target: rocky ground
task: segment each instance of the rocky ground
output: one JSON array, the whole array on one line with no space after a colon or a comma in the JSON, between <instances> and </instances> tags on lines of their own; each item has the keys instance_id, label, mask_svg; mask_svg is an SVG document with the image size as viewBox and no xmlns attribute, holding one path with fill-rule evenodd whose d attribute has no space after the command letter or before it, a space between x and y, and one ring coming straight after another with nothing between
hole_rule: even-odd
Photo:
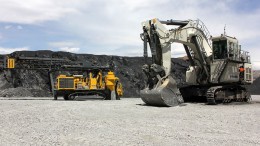
<instances>
[{"instance_id":1,"label":"rocky ground","mask_svg":"<svg viewBox=\"0 0 260 146\"><path fill-rule=\"evenodd\" d=\"M253 101L250 103L234 103L226 105L221 104L214 106L206 105L202 103L186 103L185 105L168 108L164 108L145 106L141 99L135 98L127 98L117 101L89 100L83 101L64 101L62 100L54 101L49 98L41 98L37 100L30 100L29 96L26 100L7 100L7 98L1 98L0 103L0 145L164 145L246 145L260 145L260 128L259 124L260 118L260 96L253 96Z\"/></svg>"}]
</instances>

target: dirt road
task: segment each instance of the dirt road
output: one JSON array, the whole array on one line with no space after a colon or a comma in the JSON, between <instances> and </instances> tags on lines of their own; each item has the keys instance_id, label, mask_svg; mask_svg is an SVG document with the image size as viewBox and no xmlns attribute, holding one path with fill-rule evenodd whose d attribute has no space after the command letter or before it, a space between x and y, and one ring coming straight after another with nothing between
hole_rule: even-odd
<instances>
[{"instance_id":1,"label":"dirt road","mask_svg":"<svg viewBox=\"0 0 260 146\"><path fill-rule=\"evenodd\" d=\"M234 103L230 105L222 105L212 106L201 103L189 103L183 106L164 108L144 106L140 98L123 99L119 101L104 101L98 100L76 101L66 101L60 100L56 101L50 100L0 100L0 145L95 145L189 145L260 145L260 96L253 96L253 103L240 104Z\"/></svg>"}]
</instances>

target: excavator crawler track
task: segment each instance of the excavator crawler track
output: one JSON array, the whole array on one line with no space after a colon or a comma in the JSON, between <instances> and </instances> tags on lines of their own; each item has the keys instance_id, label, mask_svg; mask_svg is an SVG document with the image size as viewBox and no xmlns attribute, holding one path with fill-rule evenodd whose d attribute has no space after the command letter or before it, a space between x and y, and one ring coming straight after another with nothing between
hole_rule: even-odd
<instances>
[{"instance_id":1,"label":"excavator crawler track","mask_svg":"<svg viewBox=\"0 0 260 146\"><path fill-rule=\"evenodd\" d=\"M247 102L251 100L251 97L247 90L244 87L238 86L236 88L229 86L214 86L216 87L212 87L207 90L207 94L206 95L207 99L207 103L210 105L217 105L215 104L220 103L227 104L233 102ZM217 97L218 94L224 96Z\"/></svg>"},{"instance_id":2,"label":"excavator crawler track","mask_svg":"<svg viewBox=\"0 0 260 146\"><path fill-rule=\"evenodd\" d=\"M215 100L215 91L219 88L216 87L208 89L207 93L206 97L207 95L207 103L210 105L216 105L217 104Z\"/></svg>"}]
</instances>

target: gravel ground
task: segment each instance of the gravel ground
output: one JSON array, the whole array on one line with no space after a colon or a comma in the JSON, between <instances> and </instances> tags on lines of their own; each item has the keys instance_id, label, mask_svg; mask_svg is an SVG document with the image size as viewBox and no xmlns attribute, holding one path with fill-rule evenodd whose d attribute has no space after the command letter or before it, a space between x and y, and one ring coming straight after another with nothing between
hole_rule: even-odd
<instances>
[{"instance_id":1,"label":"gravel ground","mask_svg":"<svg viewBox=\"0 0 260 146\"><path fill-rule=\"evenodd\" d=\"M75 101L64 101L62 100L54 101L47 98L37 98L37 100L30 100L30 98L25 98L28 100L6 100L9 98L1 98L0 103L0 145L96 145L177 145L260 145L260 128L259 124L260 118L260 96L253 96L253 101L250 103L234 103L227 105L222 104L215 106L206 105L202 103L188 103L184 106L172 107L170 108L145 106L141 100L137 98L125 99L118 101L105 101L97 100Z\"/></svg>"}]
</instances>

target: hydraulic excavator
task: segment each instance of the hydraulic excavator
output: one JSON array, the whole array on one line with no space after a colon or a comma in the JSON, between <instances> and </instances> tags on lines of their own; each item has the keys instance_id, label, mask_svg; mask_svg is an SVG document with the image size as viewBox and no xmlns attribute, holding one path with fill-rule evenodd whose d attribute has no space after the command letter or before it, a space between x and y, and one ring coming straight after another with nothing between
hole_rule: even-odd
<instances>
[{"instance_id":1,"label":"hydraulic excavator","mask_svg":"<svg viewBox=\"0 0 260 146\"><path fill-rule=\"evenodd\" d=\"M141 97L146 104L156 106L175 106L184 102L183 97L206 97L208 104L216 104L220 102L245 101L250 100L250 94L246 88L246 85L251 84L253 80L252 71L252 66L248 52L242 51L237 39L234 37L227 36L225 33L217 37L212 37L203 22L199 20L188 20L184 21L174 20L161 21L158 19L154 19L142 22L143 32L141 34L141 38L144 43L144 56L146 63L142 68L148 79L145 89L140 91ZM171 70L171 43L182 43L190 64L186 72L186 86L179 89L177 86L176 82L170 74ZM152 57L152 63L148 64L147 62L148 56L147 49L149 43ZM176 27L168 30L167 25L173 25Z\"/></svg>"}]
</instances>

